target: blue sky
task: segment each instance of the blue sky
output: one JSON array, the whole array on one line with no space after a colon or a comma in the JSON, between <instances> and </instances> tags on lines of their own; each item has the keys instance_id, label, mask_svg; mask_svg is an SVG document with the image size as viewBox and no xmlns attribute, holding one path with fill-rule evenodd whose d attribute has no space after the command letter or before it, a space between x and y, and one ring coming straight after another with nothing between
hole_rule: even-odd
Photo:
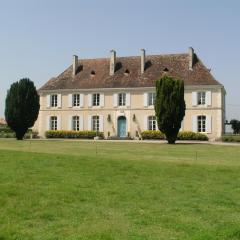
<instances>
[{"instance_id":1,"label":"blue sky","mask_svg":"<svg viewBox=\"0 0 240 240\"><path fill-rule=\"evenodd\" d=\"M227 119L234 117L240 119L240 79L239 75L240 67L239 55L240 51L240 1L236 0L204 0L200 1L188 0L170 0L166 1L156 0L123 0L119 1L109 0L90 0L86 1L76 0L10 0L1 2L0 16L0 116L4 116L4 104L6 92L12 82L16 81L23 77L29 77L39 87L45 83L48 79L57 75L71 64L73 54L77 54L81 58L108 57L110 49L116 49L118 56L138 55L141 48L145 48L148 54L175 53L186 52L189 46L193 47L206 66L211 69L214 77L225 86L227 93Z\"/></svg>"}]
</instances>

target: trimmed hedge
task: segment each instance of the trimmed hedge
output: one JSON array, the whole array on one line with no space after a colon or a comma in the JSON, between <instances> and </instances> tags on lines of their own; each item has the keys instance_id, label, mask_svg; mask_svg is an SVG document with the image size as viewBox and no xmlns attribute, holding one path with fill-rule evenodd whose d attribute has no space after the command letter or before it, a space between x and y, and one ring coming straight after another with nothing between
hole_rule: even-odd
<instances>
[{"instance_id":1,"label":"trimmed hedge","mask_svg":"<svg viewBox=\"0 0 240 240\"><path fill-rule=\"evenodd\" d=\"M225 136L222 136L221 140L225 142L240 142L240 135L229 135Z\"/></svg>"},{"instance_id":2,"label":"trimmed hedge","mask_svg":"<svg viewBox=\"0 0 240 240\"><path fill-rule=\"evenodd\" d=\"M97 136L103 138L103 134L102 132L90 131L74 131L56 130L48 130L50 131L46 131L45 134L46 138L63 138L74 139L72 138L79 139L92 139Z\"/></svg>"},{"instance_id":3,"label":"trimmed hedge","mask_svg":"<svg viewBox=\"0 0 240 240\"><path fill-rule=\"evenodd\" d=\"M189 131L181 131L183 132L179 132L177 138L179 140L193 140L204 141L208 141L208 139L207 135L201 133L197 133Z\"/></svg>"},{"instance_id":4,"label":"trimmed hedge","mask_svg":"<svg viewBox=\"0 0 240 240\"><path fill-rule=\"evenodd\" d=\"M148 131L143 131L141 134L143 140L161 140L165 139L165 135L160 131L156 130L157 131L151 130L146 130Z\"/></svg>"},{"instance_id":5,"label":"trimmed hedge","mask_svg":"<svg viewBox=\"0 0 240 240\"><path fill-rule=\"evenodd\" d=\"M178 133L177 140L193 140L204 141L208 141L208 137L205 134L192 132L190 131L183 131ZM165 135L160 131L155 131L149 130L147 131L143 131L141 135L143 140L161 140L165 139Z\"/></svg>"}]
</instances>

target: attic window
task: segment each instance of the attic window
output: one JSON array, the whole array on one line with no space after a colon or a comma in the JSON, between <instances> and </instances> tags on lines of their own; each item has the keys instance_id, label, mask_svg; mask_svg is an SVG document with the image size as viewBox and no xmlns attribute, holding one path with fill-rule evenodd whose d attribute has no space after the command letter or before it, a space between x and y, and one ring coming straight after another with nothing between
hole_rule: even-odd
<instances>
[{"instance_id":1,"label":"attic window","mask_svg":"<svg viewBox=\"0 0 240 240\"><path fill-rule=\"evenodd\" d=\"M91 71L91 76L95 76L95 71Z\"/></svg>"},{"instance_id":2,"label":"attic window","mask_svg":"<svg viewBox=\"0 0 240 240\"><path fill-rule=\"evenodd\" d=\"M162 71L167 72L170 70L168 68L163 68L165 69Z\"/></svg>"},{"instance_id":3,"label":"attic window","mask_svg":"<svg viewBox=\"0 0 240 240\"><path fill-rule=\"evenodd\" d=\"M125 75L129 75L130 72L127 68L124 73Z\"/></svg>"}]
</instances>

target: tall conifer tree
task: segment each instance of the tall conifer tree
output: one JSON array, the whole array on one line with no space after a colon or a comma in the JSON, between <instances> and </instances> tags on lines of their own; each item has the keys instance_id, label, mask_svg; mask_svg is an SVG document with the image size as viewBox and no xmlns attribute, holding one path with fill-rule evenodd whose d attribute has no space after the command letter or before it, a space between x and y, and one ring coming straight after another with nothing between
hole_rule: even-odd
<instances>
[{"instance_id":1,"label":"tall conifer tree","mask_svg":"<svg viewBox=\"0 0 240 240\"><path fill-rule=\"evenodd\" d=\"M39 96L33 82L26 78L24 78L12 84L10 88L7 93L5 108L5 116L8 126L15 132L17 140L22 140L25 134L29 128L33 126L38 116L40 106L39 101Z\"/></svg>"},{"instance_id":2,"label":"tall conifer tree","mask_svg":"<svg viewBox=\"0 0 240 240\"><path fill-rule=\"evenodd\" d=\"M169 76L165 76L159 80L157 80L156 85L156 94L155 109L158 127L160 131L164 133L166 137L169 144L172 144L176 142L178 132L181 127L181 123L185 115L185 108L184 93L184 82L181 80L175 80Z\"/></svg>"}]
</instances>

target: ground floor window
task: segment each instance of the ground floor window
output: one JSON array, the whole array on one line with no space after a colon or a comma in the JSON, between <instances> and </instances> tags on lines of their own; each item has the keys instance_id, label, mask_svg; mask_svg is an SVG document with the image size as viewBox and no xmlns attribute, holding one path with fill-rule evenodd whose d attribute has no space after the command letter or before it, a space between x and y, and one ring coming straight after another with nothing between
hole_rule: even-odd
<instances>
[{"instance_id":1,"label":"ground floor window","mask_svg":"<svg viewBox=\"0 0 240 240\"><path fill-rule=\"evenodd\" d=\"M52 116L50 119L50 130L57 130L57 117L56 116Z\"/></svg>"},{"instance_id":2,"label":"ground floor window","mask_svg":"<svg viewBox=\"0 0 240 240\"><path fill-rule=\"evenodd\" d=\"M200 117L199 115L197 119L198 125L198 132L206 132L206 116L202 115Z\"/></svg>"},{"instance_id":3,"label":"ground floor window","mask_svg":"<svg viewBox=\"0 0 240 240\"><path fill-rule=\"evenodd\" d=\"M99 131L99 127L100 125L99 120L99 116L93 116L92 119L92 130L95 131Z\"/></svg>"},{"instance_id":4,"label":"ground floor window","mask_svg":"<svg viewBox=\"0 0 240 240\"><path fill-rule=\"evenodd\" d=\"M73 116L72 121L72 126L74 131L79 131L80 129L79 125L80 126L79 116Z\"/></svg>"},{"instance_id":5,"label":"ground floor window","mask_svg":"<svg viewBox=\"0 0 240 240\"><path fill-rule=\"evenodd\" d=\"M156 130L157 127L155 126L157 126L156 117L154 116L149 116L148 119L148 130Z\"/></svg>"}]
</instances>

